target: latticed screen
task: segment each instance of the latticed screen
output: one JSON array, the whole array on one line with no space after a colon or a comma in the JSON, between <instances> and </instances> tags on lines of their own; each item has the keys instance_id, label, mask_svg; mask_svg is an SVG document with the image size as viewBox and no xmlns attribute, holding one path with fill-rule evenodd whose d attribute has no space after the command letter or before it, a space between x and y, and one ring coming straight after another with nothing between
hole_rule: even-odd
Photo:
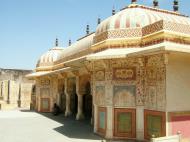
<instances>
[{"instance_id":1,"label":"latticed screen","mask_svg":"<svg viewBox=\"0 0 190 142\"><path fill-rule=\"evenodd\" d=\"M162 117L160 116L148 115L147 118L147 123L148 131L148 135L151 137L153 135L156 137L161 137L162 136L161 131L162 133Z\"/></svg>"},{"instance_id":2,"label":"latticed screen","mask_svg":"<svg viewBox=\"0 0 190 142\"><path fill-rule=\"evenodd\" d=\"M130 113L125 112L127 113L122 112L124 113L119 113L118 116L118 132L123 133L131 133L132 131L132 114Z\"/></svg>"}]
</instances>

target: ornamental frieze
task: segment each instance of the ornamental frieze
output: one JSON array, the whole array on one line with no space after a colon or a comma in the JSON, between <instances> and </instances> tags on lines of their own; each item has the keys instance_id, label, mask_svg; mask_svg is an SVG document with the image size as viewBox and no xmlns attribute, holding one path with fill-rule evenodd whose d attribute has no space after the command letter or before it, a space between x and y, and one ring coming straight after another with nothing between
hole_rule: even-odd
<instances>
[{"instance_id":1,"label":"ornamental frieze","mask_svg":"<svg viewBox=\"0 0 190 142\"><path fill-rule=\"evenodd\" d=\"M136 80L136 68L134 67L130 67L132 68L117 68L113 69L113 80Z\"/></svg>"},{"instance_id":2,"label":"ornamental frieze","mask_svg":"<svg viewBox=\"0 0 190 142\"><path fill-rule=\"evenodd\" d=\"M110 64L112 68L122 68L132 66L138 66L139 65L139 61L138 58L125 58L127 59L122 59L112 60L111 59Z\"/></svg>"},{"instance_id":3,"label":"ornamental frieze","mask_svg":"<svg viewBox=\"0 0 190 142\"><path fill-rule=\"evenodd\" d=\"M50 85L50 80L48 79L44 79L40 80L40 85L42 86L46 86Z\"/></svg>"}]
</instances>

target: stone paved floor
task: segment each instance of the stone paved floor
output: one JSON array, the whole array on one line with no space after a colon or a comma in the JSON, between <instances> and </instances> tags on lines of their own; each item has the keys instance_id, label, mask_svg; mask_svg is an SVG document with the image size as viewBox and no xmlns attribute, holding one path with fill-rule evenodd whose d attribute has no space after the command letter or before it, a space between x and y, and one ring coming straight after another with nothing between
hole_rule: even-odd
<instances>
[{"instance_id":1,"label":"stone paved floor","mask_svg":"<svg viewBox=\"0 0 190 142\"><path fill-rule=\"evenodd\" d=\"M27 111L20 111L17 110L13 111L0 111L0 142L103 142L101 141L106 142L102 138L94 134L93 135L93 130L91 124L90 126L88 121L77 121L73 119L75 118L66 118L65 119L63 115L55 116L50 115L52 114L45 113L41 114L33 112ZM133 141L128 141L131 142Z\"/></svg>"}]
</instances>

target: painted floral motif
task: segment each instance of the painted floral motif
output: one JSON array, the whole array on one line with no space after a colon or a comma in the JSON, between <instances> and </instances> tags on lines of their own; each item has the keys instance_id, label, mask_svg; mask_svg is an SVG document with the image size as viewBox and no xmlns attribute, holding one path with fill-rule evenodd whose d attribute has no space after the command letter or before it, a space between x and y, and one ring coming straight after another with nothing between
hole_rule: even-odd
<instances>
[{"instance_id":1,"label":"painted floral motif","mask_svg":"<svg viewBox=\"0 0 190 142\"><path fill-rule=\"evenodd\" d=\"M114 69L114 79L122 79L131 80L135 80L136 76L136 69L134 68L124 68L122 69Z\"/></svg>"},{"instance_id":2,"label":"painted floral motif","mask_svg":"<svg viewBox=\"0 0 190 142\"><path fill-rule=\"evenodd\" d=\"M117 106L135 106L135 102L136 90L136 86L132 85L128 86L114 86L114 105Z\"/></svg>"}]
</instances>

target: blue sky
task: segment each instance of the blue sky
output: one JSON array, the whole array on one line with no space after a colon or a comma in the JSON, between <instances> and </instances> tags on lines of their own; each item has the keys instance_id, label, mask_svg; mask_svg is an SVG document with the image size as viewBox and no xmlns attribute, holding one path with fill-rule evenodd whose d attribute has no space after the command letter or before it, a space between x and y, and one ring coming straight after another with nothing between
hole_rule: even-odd
<instances>
[{"instance_id":1,"label":"blue sky","mask_svg":"<svg viewBox=\"0 0 190 142\"><path fill-rule=\"evenodd\" d=\"M87 22L90 26L91 31L95 30L97 23L97 19L99 15L103 19L110 16L113 5L117 11L122 8L128 5L131 0L0 0L0 68L32 69L34 69L37 61L40 56L54 45L55 38L58 37L60 42L60 46L66 47L68 44L69 37L73 42L85 34L85 30ZM190 15L190 0L180 0L180 12L187 15ZM160 8L172 10L172 4L173 0L159 0ZM151 6L152 4L152 0L138 0L138 3Z\"/></svg>"}]
</instances>

